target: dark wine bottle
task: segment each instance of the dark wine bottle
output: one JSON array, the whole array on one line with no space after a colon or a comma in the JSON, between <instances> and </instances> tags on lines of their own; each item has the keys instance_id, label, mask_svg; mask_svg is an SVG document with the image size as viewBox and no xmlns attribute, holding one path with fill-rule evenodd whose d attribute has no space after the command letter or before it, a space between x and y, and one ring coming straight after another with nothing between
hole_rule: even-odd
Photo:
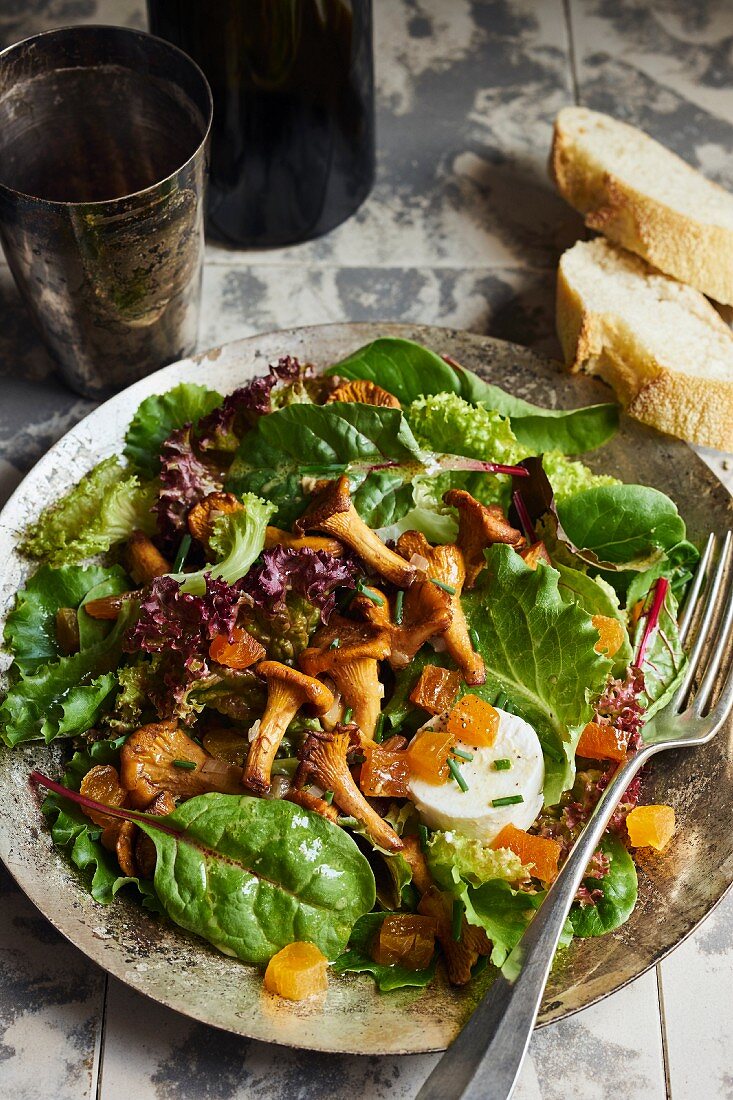
<instances>
[{"instance_id":1,"label":"dark wine bottle","mask_svg":"<svg viewBox=\"0 0 733 1100\"><path fill-rule=\"evenodd\" d=\"M197 0L148 0L150 31L177 44L199 64L210 82L214 99L208 222L209 234L234 246L258 247L279 246L316 237L337 226L357 209L370 191L374 173L374 122L371 0L217 0L205 4Z\"/></svg>"}]
</instances>

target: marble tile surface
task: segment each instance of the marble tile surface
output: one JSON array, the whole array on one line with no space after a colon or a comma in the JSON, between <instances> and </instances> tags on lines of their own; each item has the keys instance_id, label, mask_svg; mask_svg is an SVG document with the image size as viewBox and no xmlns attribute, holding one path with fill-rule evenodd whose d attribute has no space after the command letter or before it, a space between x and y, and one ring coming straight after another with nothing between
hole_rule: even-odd
<instances>
[{"instance_id":1,"label":"marble tile surface","mask_svg":"<svg viewBox=\"0 0 733 1100\"><path fill-rule=\"evenodd\" d=\"M728 0L400 0L375 0L379 160L375 189L357 215L326 238L298 247L251 254L208 246L200 337L202 348L268 329L343 320L417 320L487 332L554 355L554 270L559 253L582 232L581 220L554 195L545 170L552 120L559 107L577 100L641 125L720 182L733 188L733 4ZM0 1095L26 1100L221 1100L306 1098L326 1093L337 1100L406 1100L415 1095L435 1056L380 1059L300 1054L219 1033L157 1006L104 975L52 929L0 870ZM537 1033L515 1094L517 1100L731 1100L733 1096L733 895L729 897L693 936L656 969L603 1003ZM0 259L0 503L44 450L93 406L58 383ZM74 22L103 22L144 27L142 0L0 0L0 47L31 33ZM732 458L704 451L705 459L733 489Z\"/></svg>"}]
</instances>

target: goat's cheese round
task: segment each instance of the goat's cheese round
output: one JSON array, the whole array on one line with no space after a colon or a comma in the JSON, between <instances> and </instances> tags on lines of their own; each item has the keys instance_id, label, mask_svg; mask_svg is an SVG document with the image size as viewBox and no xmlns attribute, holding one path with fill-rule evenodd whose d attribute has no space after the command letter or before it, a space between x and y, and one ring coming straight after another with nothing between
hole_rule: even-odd
<instances>
[{"instance_id":1,"label":"goat's cheese round","mask_svg":"<svg viewBox=\"0 0 733 1100\"><path fill-rule=\"evenodd\" d=\"M469 789L464 793L452 777L442 784L432 784L414 776L409 783L410 796L424 824L433 829L452 830L489 844L508 823L527 831L541 811L543 803L544 762L540 741L533 727L520 717L498 709L500 719L496 739L491 747L474 747L459 741L456 747L474 756L470 761L456 760ZM494 800L521 795L521 802L503 806L493 806ZM445 722L445 715L427 722L422 729L440 729ZM494 761L511 760L511 767L505 770L496 770Z\"/></svg>"}]
</instances>

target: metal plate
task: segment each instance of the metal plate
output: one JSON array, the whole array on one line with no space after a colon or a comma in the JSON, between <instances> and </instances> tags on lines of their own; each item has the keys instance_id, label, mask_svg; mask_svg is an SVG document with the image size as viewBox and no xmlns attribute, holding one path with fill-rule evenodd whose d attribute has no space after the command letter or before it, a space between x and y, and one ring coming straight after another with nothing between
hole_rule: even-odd
<instances>
[{"instance_id":1,"label":"metal plate","mask_svg":"<svg viewBox=\"0 0 733 1100\"><path fill-rule=\"evenodd\" d=\"M19 884L52 924L91 959L142 993L197 1020L243 1035L301 1048L367 1054L420 1052L443 1049L457 1032L490 978L486 975L469 989L456 991L438 979L430 989L379 995L368 976L332 976L326 998L299 1006L263 994L260 973L214 951L206 943L152 917L123 895L109 908L96 905L65 858L53 848L26 778L32 765L58 773L61 750L35 745L0 753L0 855ZM410 336L441 353L448 352L470 368L521 397L543 405L570 407L608 399L608 390L590 379L559 376L553 364L518 346L462 332L425 326L345 324L298 329L249 338L167 367L108 401L67 434L34 468L0 514L0 618L5 614L29 569L15 551L17 532L104 456L120 451L125 427L140 401L181 381L202 381L225 393L285 353L325 366L380 335ZM672 803L678 818L677 836L664 854L639 854L640 900L630 921L615 934L575 943L553 969L539 1024L559 1019L609 994L647 970L691 932L720 899L733 880L733 722L709 746L656 758L643 784L645 801ZM687 446L624 418L619 435L588 459L593 468L661 488L676 500L694 541L733 525L733 502L717 479Z\"/></svg>"}]
</instances>

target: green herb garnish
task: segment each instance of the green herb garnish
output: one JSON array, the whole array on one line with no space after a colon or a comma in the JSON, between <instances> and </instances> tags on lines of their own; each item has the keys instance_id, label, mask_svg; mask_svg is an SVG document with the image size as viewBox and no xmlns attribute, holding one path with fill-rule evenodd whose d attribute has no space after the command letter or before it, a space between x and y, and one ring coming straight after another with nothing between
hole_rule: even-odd
<instances>
[{"instance_id":1,"label":"green herb garnish","mask_svg":"<svg viewBox=\"0 0 733 1100\"><path fill-rule=\"evenodd\" d=\"M383 606L385 602L384 598L375 590L367 586L360 580L357 584L356 588L361 594L365 596L378 606Z\"/></svg>"},{"instance_id":2,"label":"green herb garnish","mask_svg":"<svg viewBox=\"0 0 733 1100\"><path fill-rule=\"evenodd\" d=\"M195 762L189 760L181 759L174 759L172 762L175 767L185 770L195 770L197 766Z\"/></svg>"},{"instance_id":3,"label":"green herb garnish","mask_svg":"<svg viewBox=\"0 0 733 1100\"><path fill-rule=\"evenodd\" d=\"M354 828L359 825L359 820L352 816L344 816L337 819L337 823L342 827Z\"/></svg>"},{"instance_id":4,"label":"green herb garnish","mask_svg":"<svg viewBox=\"0 0 733 1100\"><path fill-rule=\"evenodd\" d=\"M172 566L172 573L178 573L181 571L190 549L192 541L191 535L187 533L182 538Z\"/></svg>"},{"instance_id":5,"label":"green herb garnish","mask_svg":"<svg viewBox=\"0 0 733 1100\"><path fill-rule=\"evenodd\" d=\"M426 852L429 836L428 828L424 824L420 823L417 828L421 851Z\"/></svg>"},{"instance_id":6,"label":"green herb garnish","mask_svg":"<svg viewBox=\"0 0 733 1100\"><path fill-rule=\"evenodd\" d=\"M394 619L395 624L401 625L403 621L403 614L404 596L405 594L403 590L398 590L395 600Z\"/></svg>"},{"instance_id":7,"label":"green herb garnish","mask_svg":"<svg viewBox=\"0 0 733 1100\"><path fill-rule=\"evenodd\" d=\"M377 719L374 732L374 739L375 743L380 744L382 743L384 735L384 729L385 715L381 712Z\"/></svg>"},{"instance_id":8,"label":"green herb garnish","mask_svg":"<svg viewBox=\"0 0 733 1100\"><path fill-rule=\"evenodd\" d=\"M508 696L504 691L500 691L496 698L494 703L494 707L498 709L504 709L506 704L508 701Z\"/></svg>"},{"instance_id":9,"label":"green herb garnish","mask_svg":"<svg viewBox=\"0 0 733 1100\"><path fill-rule=\"evenodd\" d=\"M457 763L449 757L447 762L453 778L463 793L467 792L469 788L467 783L461 772Z\"/></svg>"},{"instance_id":10,"label":"green herb garnish","mask_svg":"<svg viewBox=\"0 0 733 1100\"><path fill-rule=\"evenodd\" d=\"M493 769L499 771L510 770L512 766L512 761L508 758L499 758L493 761Z\"/></svg>"},{"instance_id":11,"label":"green herb garnish","mask_svg":"<svg viewBox=\"0 0 733 1100\"><path fill-rule=\"evenodd\" d=\"M433 578L430 578L432 584L448 593L450 595L456 595L456 590L455 586L446 583Z\"/></svg>"},{"instance_id":12,"label":"green herb garnish","mask_svg":"<svg viewBox=\"0 0 733 1100\"><path fill-rule=\"evenodd\" d=\"M323 795L323 801L330 805L333 801L334 796L334 792L331 790L326 790Z\"/></svg>"},{"instance_id":13,"label":"green herb garnish","mask_svg":"<svg viewBox=\"0 0 733 1100\"><path fill-rule=\"evenodd\" d=\"M343 717L343 724L347 725L351 723L353 716L353 708L349 706L345 709Z\"/></svg>"},{"instance_id":14,"label":"green herb garnish","mask_svg":"<svg viewBox=\"0 0 733 1100\"><path fill-rule=\"evenodd\" d=\"M491 805L496 808L512 805L520 804L524 802L524 797L520 794L516 795L512 795L506 796L492 800Z\"/></svg>"},{"instance_id":15,"label":"green herb garnish","mask_svg":"<svg viewBox=\"0 0 733 1100\"><path fill-rule=\"evenodd\" d=\"M465 751L454 747L451 751L454 756L462 760L471 762L474 758L474 754Z\"/></svg>"}]
</instances>

